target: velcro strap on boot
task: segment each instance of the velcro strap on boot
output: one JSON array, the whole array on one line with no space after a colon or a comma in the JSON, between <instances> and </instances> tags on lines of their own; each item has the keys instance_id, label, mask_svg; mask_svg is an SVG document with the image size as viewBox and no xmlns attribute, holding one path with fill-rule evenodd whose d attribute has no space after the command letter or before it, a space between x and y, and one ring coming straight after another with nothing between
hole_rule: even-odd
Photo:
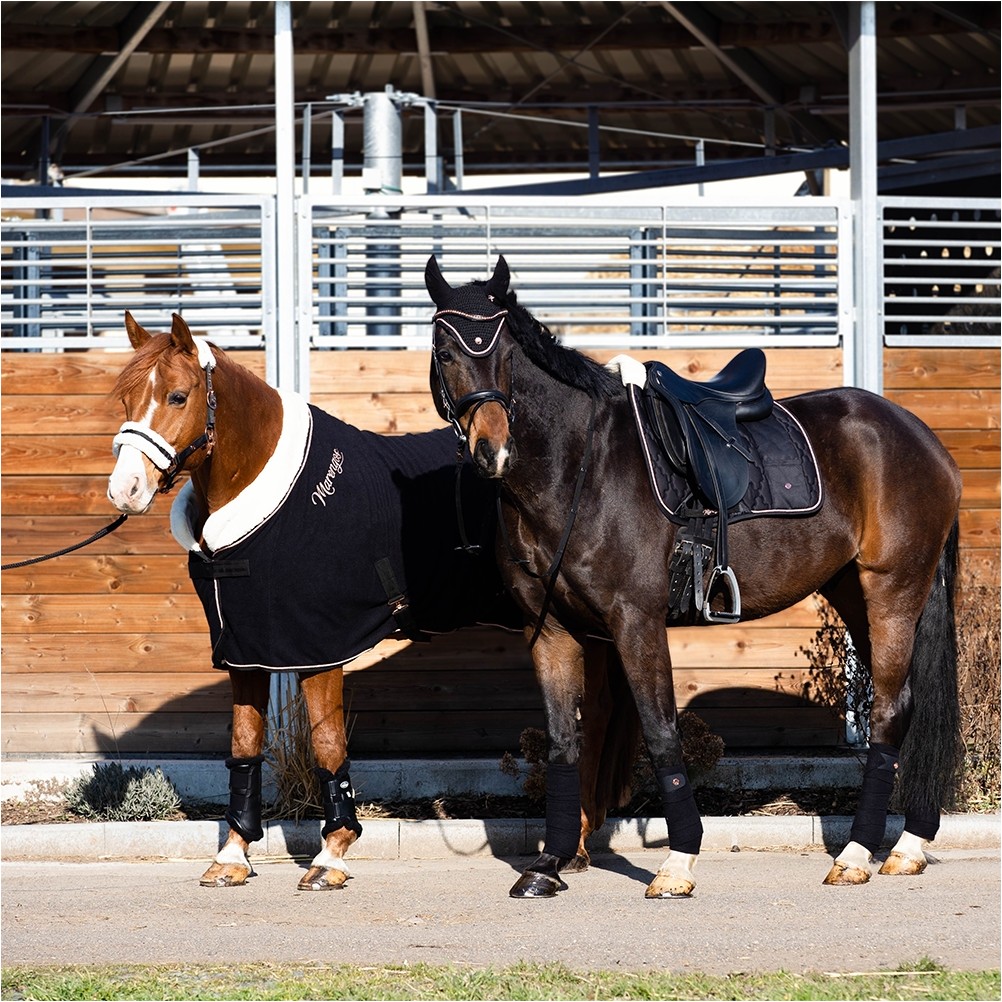
<instances>
[{"instance_id":1,"label":"velcro strap on boot","mask_svg":"<svg viewBox=\"0 0 1002 1002\"><path fill-rule=\"evenodd\" d=\"M260 755L249 758L227 758L225 764L229 771L229 806L224 816L230 827L249 843L263 838L262 817L262 764L265 756Z\"/></svg>"},{"instance_id":2,"label":"velcro strap on boot","mask_svg":"<svg viewBox=\"0 0 1002 1002\"><path fill-rule=\"evenodd\" d=\"M346 760L335 773L318 766L314 770L320 784L325 818L325 824L321 833L324 839L333 832L343 828L351 830L358 836L362 834L362 827L357 819L354 794L349 777L350 760Z\"/></svg>"},{"instance_id":3,"label":"velcro strap on boot","mask_svg":"<svg viewBox=\"0 0 1002 1002\"><path fill-rule=\"evenodd\" d=\"M703 828L690 783L684 765L656 769L656 775L661 791L668 833L669 846L673 850L690 854L698 854L700 850Z\"/></svg>"}]
</instances>

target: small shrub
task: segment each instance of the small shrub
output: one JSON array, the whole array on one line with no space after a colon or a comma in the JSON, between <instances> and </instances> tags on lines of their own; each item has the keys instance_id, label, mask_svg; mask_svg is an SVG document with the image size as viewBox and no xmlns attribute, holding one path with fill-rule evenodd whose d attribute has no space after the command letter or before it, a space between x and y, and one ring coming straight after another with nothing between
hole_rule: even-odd
<instances>
[{"instance_id":1,"label":"small shrub","mask_svg":"<svg viewBox=\"0 0 1002 1002\"><path fill-rule=\"evenodd\" d=\"M104 821L150 821L170 819L176 815L181 805L181 799L176 789L159 767L154 770L134 767L125 768L113 762L105 764L94 764L92 774L79 777L70 784L65 793L68 808L74 813L90 819Z\"/></svg>"},{"instance_id":2,"label":"small shrub","mask_svg":"<svg viewBox=\"0 0 1002 1002\"><path fill-rule=\"evenodd\" d=\"M966 754L959 782L958 805L971 810L994 811L1000 808L1002 780L1000 764L1000 744L1001 740L999 668L1000 662L1000 611L998 590L978 583L963 589L957 609L958 661L958 683L961 707L961 728Z\"/></svg>"}]
</instances>

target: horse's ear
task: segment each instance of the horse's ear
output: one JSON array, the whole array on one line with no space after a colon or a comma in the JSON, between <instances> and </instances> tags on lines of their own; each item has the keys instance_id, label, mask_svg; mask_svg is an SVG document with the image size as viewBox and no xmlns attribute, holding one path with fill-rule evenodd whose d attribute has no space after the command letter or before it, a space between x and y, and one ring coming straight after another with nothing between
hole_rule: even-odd
<instances>
[{"instance_id":1,"label":"horse's ear","mask_svg":"<svg viewBox=\"0 0 1002 1002\"><path fill-rule=\"evenodd\" d=\"M497 301L504 302L506 298L510 279L510 274L508 266L503 256L499 255L492 277L487 281L486 292L488 296Z\"/></svg>"},{"instance_id":2,"label":"horse's ear","mask_svg":"<svg viewBox=\"0 0 1002 1002\"><path fill-rule=\"evenodd\" d=\"M188 326L182 317L178 314L172 314L171 340L172 345L189 354L197 354L197 347Z\"/></svg>"},{"instance_id":3,"label":"horse's ear","mask_svg":"<svg viewBox=\"0 0 1002 1002\"><path fill-rule=\"evenodd\" d=\"M144 345L152 336L149 332L144 329L134 318L129 311L125 311L125 326L130 342L134 349L138 349Z\"/></svg>"},{"instance_id":4,"label":"horse's ear","mask_svg":"<svg viewBox=\"0 0 1002 1002\"><path fill-rule=\"evenodd\" d=\"M433 254L428 260L425 271L425 282L427 290L436 305L441 305L453 290L442 274L436 258Z\"/></svg>"}]
</instances>

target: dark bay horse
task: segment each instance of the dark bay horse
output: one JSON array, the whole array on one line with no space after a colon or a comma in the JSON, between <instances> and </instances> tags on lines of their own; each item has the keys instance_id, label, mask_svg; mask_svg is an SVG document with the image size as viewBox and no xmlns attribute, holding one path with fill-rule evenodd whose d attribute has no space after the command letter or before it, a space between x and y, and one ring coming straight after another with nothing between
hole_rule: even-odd
<instances>
[{"instance_id":1,"label":"dark bay horse","mask_svg":"<svg viewBox=\"0 0 1002 1002\"><path fill-rule=\"evenodd\" d=\"M548 738L546 841L541 855L512 887L512 896L550 896L565 887L559 875L577 846L578 709L585 689L582 651L597 635L615 645L633 695L662 794L671 851L646 892L648 897L689 896L703 829L682 759L666 626L694 621L671 613L669 570L678 528L656 503L623 374L565 348L509 293L509 270L502 257L489 280L451 288L432 256L425 281L436 306L431 387L439 413L454 424L483 475L500 483L499 566L526 616L534 666L543 692ZM768 616L818 591L837 609L874 684L869 751L850 841L834 861L825 884L858 884L870 879L870 862L884 835L889 800L900 759L905 831L879 872L916 874L925 869L924 841L934 837L959 757L956 649L952 600L961 481L956 464L928 427L909 412L870 392L841 387L802 395L779 402L799 423L814 450L820 501L808 516L755 518L730 525L729 566L740 589L742 620ZM726 590L712 600L727 605Z\"/></svg>"},{"instance_id":2,"label":"dark bay horse","mask_svg":"<svg viewBox=\"0 0 1002 1002\"><path fill-rule=\"evenodd\" d=\"M262 836L262 761L271 671L295 671L305 698L325 816L321 850L298 886L302 891L342 888L349 876L344 854L361 832L350 781L342 697L343 665L391 634L420 638L480 622L518 628L523 617L504 592L493 555L494 491L466 463L458 474L455 439L449 428L418 435L383 436L359 430L310 405L299 395L275 390L201 337L195 337L177 314L169 334L151 335L126 313L126 330L136 353L118 378L115 391L128 418L115 439L117 462L109 480L108 497L125 514L141 514L184 473L191 474L170 509L172 533L189 553L189 572L209 623L214 667L229 671L233 696L228 837L200 882L206 886L240 886L252 874L248 846ZM588 865L583 840L626 795L639 728L628 712L611 715L608 683L597 675L586 713L589 736L582 759L582 840L576 851L578 869ZM457 482L460 487L466 532L459 533L456 515ZM487 542L475 555L462 550L460 543Z\"/></svg>"}]
</instances>

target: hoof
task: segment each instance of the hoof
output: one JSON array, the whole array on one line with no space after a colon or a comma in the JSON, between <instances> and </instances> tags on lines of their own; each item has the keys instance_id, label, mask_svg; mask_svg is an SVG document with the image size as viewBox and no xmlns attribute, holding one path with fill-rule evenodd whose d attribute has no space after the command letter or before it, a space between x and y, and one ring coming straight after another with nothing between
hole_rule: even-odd
<instances>
[{"instance_id":1,"label":"hoof","mask_svg":"<svg viewBox=\"0 0 1002 1002\"><path fill-rule=\"evenodd\" d=\"M567 884L558 878L532 871L525 871L512 887L509 892L510 897L521 898L554 897L560 891L567 889Z\"/></svg>"},{"instance_id":2,"label":"hoof","mask_svg":"<svg viewBox=\"0 0 1002 1002\"><path fill-rule=\"evenodd\" d=\"M870 880L870 872L866 869L859 867L846 865L836 861L823 881L823 885L838 886L858 885L866 883Z\"/></svg>"},{"instance_id":3,"label":"hoof","mask_svg":"<svg viewBox=\"0 0 1002 1002\"><path fill-rule=\"evenodd\" d=\"M225 887L244 886L254 871L248 866L232 863L222 863L214 862L200 878L200 886L207 887Z\"/></svg>"},{"instance_id":4,"label":"hoof","mask_svg":"<svg viewBox=\"0 0 1002 1002\"><path fill-rule=\"evenodd\" d=\"M903 875L917 875L923 873L927 866L927 861L924 856L920 860L897 851L892 851L879 869L878 874Z\"/></svg>"},{"instance_id":5,"label":"hoof","mask_svg":"<svg viewBox=\"0 0 1002 1002\"><path fill-rule=\"evenodd\" d=\"M586 854L579 853L576 857L569 861L561 870L562 873L577 873L586 871L590 866L590 857Z\"/></svg>"},{"instance_id":6,"label":"hoof","mask_svg":"<svg viewBox=\"0 0 1002 1002\"><path fill-rule=\"evenodd\" d=\"M695 883L688 877L659 871L645 891L645 898L650 899L681 898L690 898L695 887Z\"/></svg>"},{"instance_id":7,"label":"hoof","mask_svg":"<svg viewBox=\"0 0 1002 1002\"><path fill-rule=\"evenodd\" d=\"M343 888L350 876L345 871L331 867L313 865L298 884L298 891L318 891L337 890Z\"/></svg>"}]
</instances>

